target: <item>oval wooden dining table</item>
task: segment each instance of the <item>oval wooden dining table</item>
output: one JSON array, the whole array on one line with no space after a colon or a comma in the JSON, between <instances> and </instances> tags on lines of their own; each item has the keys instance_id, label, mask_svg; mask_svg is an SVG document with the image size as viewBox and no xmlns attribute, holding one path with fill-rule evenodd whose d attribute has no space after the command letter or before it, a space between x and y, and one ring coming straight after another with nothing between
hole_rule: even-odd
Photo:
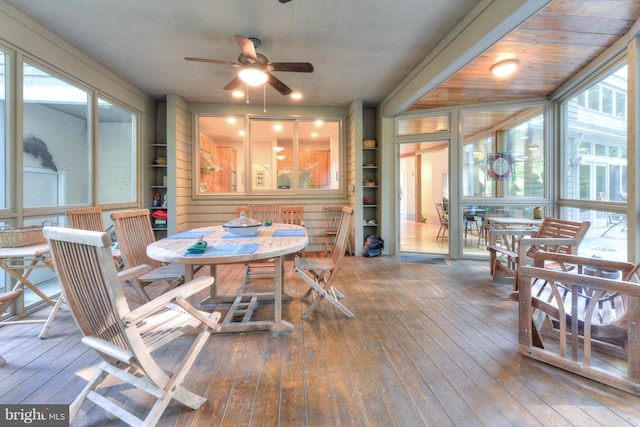
<instances>
[{"instance_id":1,"label":"oval wooden dining table","mask_svg":"<svg viewBox=\"0 0 640 427\"><path fill-rule=\"evenodd\" d=\"M281 331L293 331L293 325L282 319L283 273L284 256L299 251L308 245L308 236L304 227L287 224L276 223L270 226L262 226L255 236L233 236L221 226L204 227L178 233L150 244L147 248L147 256L162 262L185 264L185 280L193 279L193 266L210 265L210 273L214 278L209 297L201 302L202 306L214 306L222 303L231 305L221 324L222 332L240 332L258 330ZM217 295L218 284L216 274L216 265L244 263L266 259L275 259L274 293L246 293L235 295ZM260 301L274 301L274 320L254 320L253 315ZM201 238L208 243L204 254L189 254L187 249Z\"/></svg>"}]
</instances>

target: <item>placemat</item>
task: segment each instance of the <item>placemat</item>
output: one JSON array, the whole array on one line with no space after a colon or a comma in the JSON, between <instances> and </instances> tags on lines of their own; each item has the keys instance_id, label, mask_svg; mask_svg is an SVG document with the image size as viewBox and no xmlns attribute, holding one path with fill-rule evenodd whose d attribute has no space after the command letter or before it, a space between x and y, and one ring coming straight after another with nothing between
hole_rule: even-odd
<instances>
[{"instance_id":1,"label":"placemat","mask_svg":"<svg viewBox=\"0 0 640 427\"><path fill-rule=\"evenodd\" d=\"M250 244L226 245L211 245L206 248L204 254L189 254L187 251L183 256L221 256L228 255L247 254L251 254L257 251L260 245L256 243Z\"/></svg>"},{"instance_id":2,"label":"placemat","mask_svg":"<svg viewBox=\"0 0 640 427\"><path fill-rule=\"evenodd\" d=\"M273 233L272 237L300 237L305 236L305 230L299 229L276 229Z\"/></svg>"},{"instance_id":3,"label":"placemat","mask_svg":"<svg viewBox=\"0 0 640 427\"><path fill-rule=\"evenodd\" d=\"M210 231L184 231L167 237L167 239L194 239L198 240L200 237L204 237L210 234Z\"/></svg>"}]
</instances>

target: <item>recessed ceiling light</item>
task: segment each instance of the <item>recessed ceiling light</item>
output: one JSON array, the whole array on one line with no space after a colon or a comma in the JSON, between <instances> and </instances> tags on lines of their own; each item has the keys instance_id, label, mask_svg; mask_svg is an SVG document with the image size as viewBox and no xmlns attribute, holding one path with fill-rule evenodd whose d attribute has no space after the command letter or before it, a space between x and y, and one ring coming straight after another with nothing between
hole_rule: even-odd
<instances>
[{"instance_id":1,"label":"recessed ceiling light","mask_svg":"<svg viewBox=\"0 0 640 427\"><path fill-rule=\"evenodd\" d=\"M316 127L320 127L323 126L323 120L319 120L319 119L315 121L315 125Z\"/></svg>"},{"instance_id":2,"label":"recessed ceiling light","mask_svg":"<svg viewBox=\"0 0 640 427\"><path fill-rule=\"evenodd\" d=\"M299 100L302 99L302 94L298 92L294 92L290 95L291 97L291 98L295 100Z\"/></svg>"},{"instance_id":3,"label":"recessed ceiling light","mask_svg":"<svg viewBox=\"0 0 640 427\"><path fill-rule=\"evenodd\" d=\"M244 92L237 90L235 91L233 91L232 94L233 97L240 98L245 96Z\"/></svg>"},{"instance_id":4,"label":"recessed ceiling light","mask_svg":"<svg viewBox=\"0 0 640 427\"><path fill-rule=\"evenodd\" d=\"M519 61L512 59L508 60L504 60L495 64L491 67L491 71L496 77L503 78L508 76L515 72L519 64Z\"/></svg>"},{"instance_id":5,"label":"recessed ceiling light","mask_svg":"<svg viewBox=\"0 0 640 427\"><path fill-rule=\"evenodd\" d=\"M280 124L275 124L273 127L274 130L277 131L281 131L282 129L282 125Z\"/></svg>"},{"instance_id":6,"label":"recessed ceiling light","mask_svg":"<svg viewBox=\"0 0 640 427\"><path fill-rule=\"evenodd\" d=\"M317 132L313 132L312 134L311 132L311 137L314 138L316 138L318 136Z\"/></svg>"},{"instance_id":7,"label":"recessed ceiling light","mask_svg":"<svg viewBox=\"0 0 640 427\"><path fill-rule=\"evenodd\" d=\"M245 135L245 131L244 130L240 130L238 133L239 136L243 136Z\"/></svg>"},{"instance_id":8,"label":"recessed ceiling light","mask_svg":"<svg viewBox=\"0 0 640 427\"><path fill-rule=\"evenodd\" d=\"M228 117L230 118L227 118L227 123L231 124L235 124L236 123L236 119L232 117Z\"/></svg>"}]
</instances>

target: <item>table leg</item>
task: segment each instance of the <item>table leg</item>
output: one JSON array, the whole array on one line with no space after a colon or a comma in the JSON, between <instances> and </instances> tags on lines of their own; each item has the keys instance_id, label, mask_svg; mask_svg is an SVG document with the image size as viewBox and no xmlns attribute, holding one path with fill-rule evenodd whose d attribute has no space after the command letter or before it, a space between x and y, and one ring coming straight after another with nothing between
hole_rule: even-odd
<instances>
[{"instance_id":1,"label":"table leg","mask_svg":"<svg viewBox=\"0 0 640 427\"><path fill-rule=\"evenodd\" d=\"M41 256L39 256L31 260L30 264L21 266L23 268L19 268L9 265L4 259L0 263L0 267L14 278L17 280L16 284L12 290L23 289L25 285L28 287L42 299L52 306L56 306L56 302L53 300L27 279L34 268L41 268L37 266L38 262L42 261L44 265L41 267L47 267L53 270L53 267L48 263L43 260ZM16 270L23 270L23 275L18 274Z\"/></svg>"}]
</instances>

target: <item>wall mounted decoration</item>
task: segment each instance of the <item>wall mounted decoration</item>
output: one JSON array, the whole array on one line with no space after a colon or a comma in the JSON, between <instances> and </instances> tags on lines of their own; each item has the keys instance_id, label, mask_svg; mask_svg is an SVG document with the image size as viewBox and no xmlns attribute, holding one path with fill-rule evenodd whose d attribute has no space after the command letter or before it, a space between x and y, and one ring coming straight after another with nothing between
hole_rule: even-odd
<instances>
[{"instance_id":1,"label":"wall mounted decoration","mask_svg":"<svg viewBox=\"0 0 640 427\"><path fill-rule=\"evenodd\" d=\"M489 179L492 180L506 180L511 179L513 170L513 156L507 152L487 153L487 163Z\"/></svg>"}]
</instances>

